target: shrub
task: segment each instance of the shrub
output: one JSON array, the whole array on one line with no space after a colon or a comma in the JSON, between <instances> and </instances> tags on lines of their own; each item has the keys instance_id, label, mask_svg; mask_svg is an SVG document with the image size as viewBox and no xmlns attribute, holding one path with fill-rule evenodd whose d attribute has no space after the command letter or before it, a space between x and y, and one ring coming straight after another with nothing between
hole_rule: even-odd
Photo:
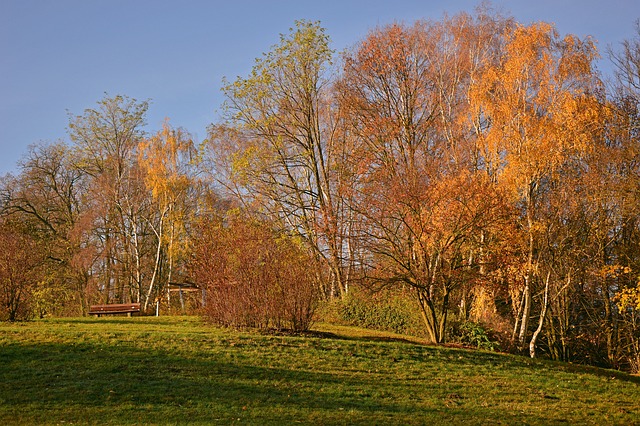
<instances>
[{"instance_id":1,"label":"shrub","mask_svg":"<svg viewBox=\"0 0 640 426\"><path fill-rule=\"evenodd\" d=\"M492 351L499 349L499 344L491 339L486 329L479 323L468 321L457 322L452 324L452 329L450 332L451 340L464 345Z\"/></svg>"},{"instance_id":2,"label":"shrub","mask_svg":"<svg viewBox=\"0 0 640 426\"><path fill-rule=\"evenodd\" d=\"M32 304L33 293L37 288L42 276L41 268L45 257L42 248L34 238L7 224L0 221L0 320L12 321L28 319L33 315Z\"/></svg>"},{"instance_id":3,"label":"shrub","mask_svg":"<svg viewBox=\"0 0 640 426\"><path fill-rule=\"evenodd\" d=\"M395 292L384 290L373 294L361 289L354 289L342 299L331 301L323 306L323 319L330 322L334 322L366 328L393 332L401 334L422 335L423 329L417 308L413 299L401 292Z\"/></svg>"},{"instance_id":4,"label":"shrub","mask_svg":"<svg viewBox=\"0 0 640 426\"><path fill-rule=\"evenodd\" d=\"M211 221L201 224L198 237L194 243L194 257L191 263L191 271L194 278L208 289L204 311L206 317L213 322L224 326L290 329L297 331L307 331L311 325L318 295L315 277L315 265L312 256L295 239L272 230L266 223L234 217L225 222L213 223Z\"/></svg>"}]
</instances>

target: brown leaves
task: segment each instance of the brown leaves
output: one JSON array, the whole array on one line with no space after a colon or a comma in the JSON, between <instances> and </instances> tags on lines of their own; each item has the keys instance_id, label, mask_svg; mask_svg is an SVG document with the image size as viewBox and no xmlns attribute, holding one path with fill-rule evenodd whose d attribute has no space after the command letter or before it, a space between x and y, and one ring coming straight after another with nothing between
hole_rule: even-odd
<instances>
[{"instance_id":1,"label":"brown leaves","mask_svg":"<svg viewBox=\"0 0 640 426\"><path fill-rule=\"evenodd\" d=\"M223 325L241 327L247 326L265 328L273 327L280 328L284 327L298 331L307 330L311 323L319 291L316 279L316 265L311 255L295 239L272 230L267 223L228 214L224 222L204 221L199 224L198 233L194 243L194 257L191 263L191 272L195 279L207 288L206 316L212 321Z\"/></svg>"},{"instance_id":2,"label":"brown leaves","mask_svg":"<svg viewBox=\"0 0 640 426\"><path fill-rule=\"evenodd\" d=\"M0 320L8 320L12 321L29 318L31 314L29 303L31 295L42 280L41 275L46 256L43 248L35 238L22 231L18 223L11 223L3 218L0 222Z\"/></svg>"}]
</instances>

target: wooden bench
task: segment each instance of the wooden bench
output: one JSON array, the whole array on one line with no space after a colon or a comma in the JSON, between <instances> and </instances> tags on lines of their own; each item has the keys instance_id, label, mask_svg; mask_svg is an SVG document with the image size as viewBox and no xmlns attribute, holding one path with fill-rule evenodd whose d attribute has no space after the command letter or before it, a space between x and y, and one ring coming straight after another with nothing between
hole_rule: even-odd
<instances>
[{"instance_id":1,"label":"wooden bench","mask_svg":"<svg viewBox=\"0 0 640 426\"><path fill-rule=\"evenodd\" d=\"M140 303L130 303L126 304L115 304L93 305L90 306L89 315L97 315L99 318L101 315L120 314L126 314L130 317L132 313L140 312Z\"/></svg>"}]
</instances>

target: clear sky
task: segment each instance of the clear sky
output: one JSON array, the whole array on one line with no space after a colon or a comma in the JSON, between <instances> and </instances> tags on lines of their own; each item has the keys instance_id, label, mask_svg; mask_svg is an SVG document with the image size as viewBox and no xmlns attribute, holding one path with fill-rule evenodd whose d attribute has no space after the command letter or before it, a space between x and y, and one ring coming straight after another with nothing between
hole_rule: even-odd
<instances>
[{"instance_id":1,"label":"clear sky","mask_svg":"<svg viewBox=\"0 0 640 426\"><path fill-rule=\"evenodd\" d=\"M334 49L339 51L353 45L375 27L396 21L409 23L421 18L440 20L444 12L472 11L479 1L463 0L263 0L0 0L0 175L16 171L16 164L26 153L29 144L67 139L68 113L78 115L108 94L112 96L120 94L140 100L152 100L148 116L148 131L158 130L165 117L169 117L173 126L181 126L192 133L198 142L205 138L207 125L217 120L222 98L220 91L223 76L231 79L248 74L255 59L270 49L297 19L319 20L331 38ZM634 36L634 23L640 16L640 0L493 0L493 6L513 16L523 24L539 21L554 22L561 34L571 33L583 37L589 35L596 39L601 51ZM604 60L599 67L606 73L610 68Z\"/></svg>"}]
</instances>

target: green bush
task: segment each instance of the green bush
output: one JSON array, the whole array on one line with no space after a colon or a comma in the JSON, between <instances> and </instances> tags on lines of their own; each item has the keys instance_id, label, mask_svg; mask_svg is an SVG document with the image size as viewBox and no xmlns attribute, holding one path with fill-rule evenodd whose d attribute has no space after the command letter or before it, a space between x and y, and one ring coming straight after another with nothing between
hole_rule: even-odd
<instances>
[{"instance_id":1,"label":"green bush","mask_svg":"<svg viewBox=\"0 0 640 426\"><path fill-rule=\"evenodd\" d=\"M378 330L394 332L400 334L422 335L422 326L418 310L413 300L407 294L385 291L373 294L360 290L353 290L342 299L328 302L321 311L323 321L333 322Z\"/></svg>"},{"instance_id":2,"label":"green bush","mask_svg":"<svg viewBox=\"0 0 640 426\"><path fill-rule=\"evenodd\" d=\"M416 302L410 295L404 292L382 291L373 294L359 289L352 291L342 299L326 302L318 312L320 321L342 324L421 337L425 337L425 327ZM460 321L453 316L448 323L447 332L447 341L467 346L485 350L495 351L500 349L500 345L487 328L479 323L464 320Z\"/></svg>"},{"instance_id":3,"label":"green bush","mask_svg":"<svg viewBox=\"0 0 640 426\"><path fill-rule=\"evenodd\" d=\"M482 324L470 321L463 321L457 323L453 322L450 333L450 340L464 345L486 350L494 351L499 349L498 343L492 340L488 332Z\"/></svg>"}]
</instances>

